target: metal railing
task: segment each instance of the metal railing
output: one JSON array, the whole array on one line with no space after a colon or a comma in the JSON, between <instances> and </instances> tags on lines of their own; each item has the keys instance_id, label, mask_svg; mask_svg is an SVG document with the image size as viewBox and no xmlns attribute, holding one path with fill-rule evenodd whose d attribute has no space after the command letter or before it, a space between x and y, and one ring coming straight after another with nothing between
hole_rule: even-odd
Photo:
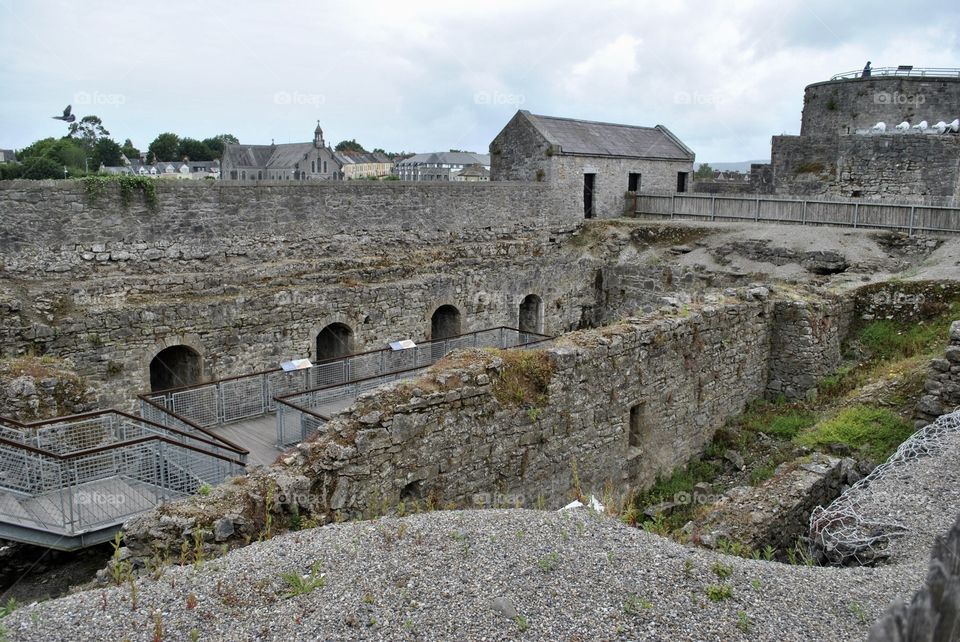
<instances>
[{"instance_id":1,"label":"metal railing","mask_svg":"<svg viewBox=\"0 0 960 642\"><path fill-rule=\"evenodd\" d=\"M859 200L828 200L775 198L763 196L728 196L679 194L658 194L647 193L634 195L634 214L718 221L744 221L886 229L905 232L911 235L918 233L960 234L960 208L952 207Z\"/></svg>"},{"instance_id":2,"label":"metal railing","mask_svg":"<svg viewBox=\"0 0 960 642\"><path fill-rule=\"evenodd\" d=\"M915 68L907 65L896 67L886 67L872 68L869 78L878 77L887 77L940 78L955 78L960 79L960 68ZM845 79L862 78L863 69L859 69L837 74L831 77L831 81Z\"/></svg>"},{"instance_id":3,"label":"metal railing","mask_svg":"<svg viewBox=\"0 0 960 642\"><path fill-rule=\"evenodd\" d=\"M205 429L259 417L278 410L277 400L301 392L362 381L394 372L407 372L430 365L452 350L463 347L495 347L506 348L519 344L551 338L546 335L524 332L514 328L498 327L442 339L428 341L406 350L381 349L320 361L308 368L288 372L278 368L214 381L203 384L160 391L139 395L142 416L158 423L171 426L184 431L202 431L213 439L220 439ZM284 432L278 425L278 448L291 443L281 436Z\"/></svg>"},{"instance_id":4,"label":"metal railing","mask_svg":"<svg viewBox=\"0 0 960 642\"><path fill-rule=\"evenodd\" d=\"M378 361L370 356L377 353L357 356L366 360L364 371L370 373L364 377L296 392L275 398L277 406L277 448L285 448L302 441L321 428L330 418L325 409L338 409L361 394L389 382L408 378L425 369L453 350L461 348L526 348L541 344L554 338L546 335L521 331L515 328L500 327L429 342L406 350L393 352L391 359Z\"/></svg>"},{"instance_id":5,"label":"metal railing","mask_svg":"<svg viewBox=\"0 0 960 642\"><path fill-rule=\"evenodd\" d=\"M0 520L5 531L16 528L69 538L118 526L131 517L167 500L192 494L203 484L218 484L228 477L244 472L244 463L230 449L195 434L187 433L118 411L102 411L28 424L0 418Z\"/></svg>"}]
</instances>

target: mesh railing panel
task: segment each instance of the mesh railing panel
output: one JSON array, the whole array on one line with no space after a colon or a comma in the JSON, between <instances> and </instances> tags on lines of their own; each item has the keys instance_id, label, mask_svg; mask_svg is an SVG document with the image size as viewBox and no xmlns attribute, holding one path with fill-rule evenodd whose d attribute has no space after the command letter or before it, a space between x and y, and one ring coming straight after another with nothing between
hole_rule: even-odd
<instances>
[{"instance_id":1,"label":"mesh railing panel","mask_svg":"<svg viewBox=\"0 0 960 642\"><path fill-rule=\"evenodd\" d=\"M170 394L170 403L167 407L177 414L204 428L220 424L219 401L219 385L206 385L200 387L181 390Z\"/></svg>"},{"instance_id":2,"label":"mesh railing panel","mask_svg":"<svg viewBox=\"0 0 960 642\"><path fill-rule=\"evenodd\" d=\"M0 443L0 488L9 492L0 494L0 519L13 523L25 524L64 534L75 534L92 528L120 523L132 516L151 508L163 500L195 493L200 484L219 484L228 476L243 473L242 465L158 439L133 443L119 443L107 450L72 456L62 459ZM112 422L127 438L148 436L153 433L146 426L114 417ZM99 426L89 421L76 421L73 425L83 432L111 423L103 420Z\"/></svg>"},{"instance_id":3,"label":"mesh railing panel","mask_svg":"<svg viewBox=\"0 0 960 642\"><path fill-rule=\"evenodd\" d=\"M266 401L264 375L258 375L254 377L247 377L220 382L221 414L221 421L225 423L245 418L262 415L266 410Z\"/></svg>"}]
</instances>

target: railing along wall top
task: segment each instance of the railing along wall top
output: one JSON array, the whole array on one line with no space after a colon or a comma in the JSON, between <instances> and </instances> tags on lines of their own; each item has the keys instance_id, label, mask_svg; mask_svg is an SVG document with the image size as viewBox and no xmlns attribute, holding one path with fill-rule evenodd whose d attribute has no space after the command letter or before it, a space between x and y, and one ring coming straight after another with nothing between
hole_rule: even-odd
<instances>
[{"instance_id":1,"label":"railing along wall top","mask_svg":"<svg viewBox=\"0 0 960 642\"><path fill-rule=\"evenodd\" d=\"M384 372L342 383L336 383L291 393L275 398L279 411L283 412L284 407L311 417L321 422L329 421L331 417L309 406L321 405L325 393L334 394L344 388L370 388L378 386L377 380L383 380L383 383L405 377L424 370L438 361L452 350L462 346L455 345L448 350L448 345L464 338L499 332L498 343L500 347L525 349L553 340L552 336L503 326L432 341L441 350L432 350L428 353L432 358L427 362L407 368ZM510 345L503 338L503 331L515 333L517 342ZM278 418L278 433L283 434L283 415ZM278 435L278 446L284 441ZM425 345L420 343L417 348Z\"/></svg>"},{"instance_id":2,"label":"railing along wall top","mask_svg":"<svg viewBox=\"0 0 960 642\"><path fill-rule=\"evenodd\" d=\"M11 439L7 433L0 433L0 442L10 447L59 460L67 460L104 452L122 447L150 441L164 442L242 466L246 464L240 459L217 453L186 441L199 442L204 445L222 448L222 444L210 441L163 425L152 421L115 410L107 410L75 415L25 424L3 417L3 424L20 426L24 429L26 440ZM122 418L125 423L151 427L138 436L130 438L118 437L114 434L115 440L94 446L69 449L62 452L36 443L27 443L30 438L30 431L42 426L51 426L68 429L72 426L91 419L112 419ZM181 437L185 441L178 441L165 433ZM105 432L102 437L109 438L112 434ZM246 455L247 451L233 453Z\"/></svg>"},{"instance_id":3,"label":"railing along wall top","mask_svg":"<svg viewBox=\"0 0 960 642\"><path fill-rule=\"evenodd\" d=\"M262 415L276 409L276 400L297 392L347 383L390 372L409 369L408 365L395 365L408 358L408 351L395 351L388 347L317 361L308 369L287 371L277 368L224 378L205 383L140 394L142 414L154 416L157 421L166 421L167 415L200 431L207 432L205 428ZM451 342L467 342L471 338L505 332L522 333L517 328L497 327L419 343L415 348L432 352ZM536 333L523 333L529 336L545 340L552 337Z\"/></svg>"},{"instance_id":4,"label":"railing along wall top","mask_svg":"<svg viewBox=\"0 0 960 642\"><path fill-rule=\"evenodd\" d=\"M894 76L899 77L924 78L930 77L937 78L956 78L960 79L960 68L924 68L908 66L900 67L887 67L871 68L870 75L865 78ZM863 77L863 69L857 69L833 75L830 80L835 80L861 78Z\"/></svg>"},{"instance_id":5,"label":"railing along wall top","mask_svg":"<svg viewBox=\"0 0 960 642\"><path fill-rule=\"evenodd\" d=\"M644 215L694 218L716 221L724 220L872 228L904 231L912 235L919 232L951 234L960 234L960 207L861 200L824 200L782 197L778 198L762 196L724 196L681 193L642 193L634 196L634 213Z\"/></svg>"}]
</instances>

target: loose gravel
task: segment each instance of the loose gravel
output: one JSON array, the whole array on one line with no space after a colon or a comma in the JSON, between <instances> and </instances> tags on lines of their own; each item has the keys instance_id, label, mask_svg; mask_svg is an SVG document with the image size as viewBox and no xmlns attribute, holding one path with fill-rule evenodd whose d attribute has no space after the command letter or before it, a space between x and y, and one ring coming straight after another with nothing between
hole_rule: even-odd
<instances>
[{"instance_id":1,"label":"loose gravel","mask_svg":"<svg viewBox=\"0 0 960 642\"><path fill-rule=\"evenodd\" d=\"M871 624L895 598L908 598L924 579L926 560L876 568L817 568L743 559L681 545L583 508L560 513L525 510L449 511L328 526L279 536L193 567L169 567L159 579L139 579L132 585L89 590L52 601L23 607L1 621L13 640L510 640L863 640ZM302 594L294 595L288 573L302 577Z\"/></svg>"}]
</instances>

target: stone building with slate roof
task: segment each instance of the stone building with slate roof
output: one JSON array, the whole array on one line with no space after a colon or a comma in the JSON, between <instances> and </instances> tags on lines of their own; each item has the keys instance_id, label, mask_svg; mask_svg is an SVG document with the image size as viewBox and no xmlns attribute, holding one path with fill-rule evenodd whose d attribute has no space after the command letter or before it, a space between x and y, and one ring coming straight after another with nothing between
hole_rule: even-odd
<instances>
[{"instance_id":1,"label":"stone building with slate roof","mask_svg":"<svg viewBox=\"0 0 960 642\"><path fill-rule=\"evenodd\" d=\"M625 193L638 191L673 192L689 190L695 154L664 126L645 127L587 121L537 115L520 109L490 144L491 162L491 181L542 181L566 192L569 199L583 202L585 218L620 216L627 204Z\"/></svg>"},{"instance_id":2,"label":"stone building with slate roof","mask_svg":"<svg viewBox=\"0 0 960 642\"><path fill-rule=\"evenodd\" d=\"M221 180L227 180L343 180L342 164L333 151L324 141L322 130L318 122L312 143L301 143L259 145L229 144L225 145L221 167Z\"/></svg>"}]
</instances>

